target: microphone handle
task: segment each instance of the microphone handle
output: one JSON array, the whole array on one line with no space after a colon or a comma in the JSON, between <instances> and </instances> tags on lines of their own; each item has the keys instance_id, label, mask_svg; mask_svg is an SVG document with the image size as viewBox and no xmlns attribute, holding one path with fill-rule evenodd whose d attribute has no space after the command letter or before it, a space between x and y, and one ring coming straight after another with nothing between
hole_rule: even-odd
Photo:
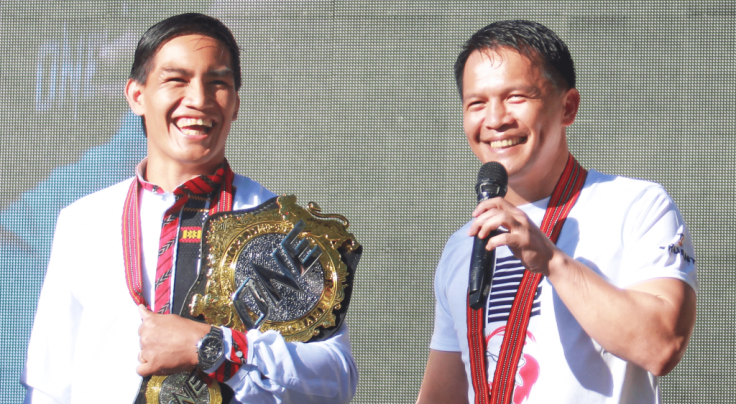
<instances>
[{"instance_id":1,"label":"microphone handle","mask_svg":"<svg viewBox=\"0 0 736 404\"><path fill-rule=\"evenodd\" d=\"M487 300L491 288L492 280L495 270L495 248L491 251L486 250L488 239L499 233L496 231L492 231L487 238L482 239L476 236L474 240L469 276L469 286L468 290L469 296L469 305L471 309L476 310L482 308Z\"/></svg>"}]
</instances>

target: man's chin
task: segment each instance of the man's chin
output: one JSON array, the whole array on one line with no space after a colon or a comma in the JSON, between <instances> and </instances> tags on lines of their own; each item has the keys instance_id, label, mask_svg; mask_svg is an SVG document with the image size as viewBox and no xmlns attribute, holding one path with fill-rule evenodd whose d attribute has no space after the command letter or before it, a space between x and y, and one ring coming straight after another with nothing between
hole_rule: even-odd
<instances>
[{"instance_id":1,"label":"man's chin","mask_svg":"<svg viewBox=\"0 0 736 404\"><path fill-rule=\"evenodd\" d=\"M525 164L517 159L511 159L505 156L496 156L496 160L489 160L491 161L495 161L501 164L506 169L508 177L510 181L516 177L524 172Z\"/></svg>"},{"instance_id":2,"label":"man's chin","mask_svg":"<svg viewBox=\"0 0 736 404\"><path fill-rule=\"evenodd\" d=\"M503 154L490 153L486 155L481 160L482 163L493 162L498 162L506 168L507 172L512 170L519 165L515 162L516 158L511 158L511 156Z\"/></svg>"},{"instance_id":3,"label":"man's chin","mask_svg":"<svg viewBox=\"0 0 736 404\"><path fill-rule=\"evenodd\" d=\"M211 149L203 147L192 147L185 150L178 150L161 157L164 159L168 160L169 163L178 166L185 167L208 166L221 164L224 159L224 153L217 153Z\"/></svg>"}]
</instances>

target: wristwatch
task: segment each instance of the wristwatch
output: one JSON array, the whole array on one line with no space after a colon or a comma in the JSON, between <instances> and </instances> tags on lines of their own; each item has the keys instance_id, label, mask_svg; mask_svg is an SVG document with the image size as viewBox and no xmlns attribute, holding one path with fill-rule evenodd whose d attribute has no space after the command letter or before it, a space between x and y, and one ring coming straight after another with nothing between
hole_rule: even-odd
<instances>
[{"instance_id":1,"label":"wristwatch","mask_svg":"<svg viewBox=\"0 0 736 404\"><path fill-rule=\"evenodd\" d=\"M221 328L213 326L208 334L205 335L197 344L198 361L197 368L203 371L209 370L223 357L224 353L223 334Z\"/></svg>"}]
</instances>

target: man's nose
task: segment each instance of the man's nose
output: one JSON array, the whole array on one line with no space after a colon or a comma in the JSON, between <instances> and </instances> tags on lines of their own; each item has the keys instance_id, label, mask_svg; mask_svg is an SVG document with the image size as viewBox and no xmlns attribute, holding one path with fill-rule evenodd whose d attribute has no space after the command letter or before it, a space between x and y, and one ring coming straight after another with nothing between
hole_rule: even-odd
<instances>
[{"instance_id":1,"label":"man's nose","mask_svg":"<svg viewBox=\"0 0 736 404\"><path fill-rule=\"evenodd\" d=\"M513 117L509 114L504 102L500 100L490 100L486 109L486 116L484 120L484 124L487 128L495 130L500 130L504 127L512 123L513 123Z\"/></svg>"},{"instance_id":2,"label":"man's nose","mask_svg":"<svg viewBox=\"0 0 736 404\"><path fill-rule=\"evenodd\" d=\"M192 80L187 87L186 95L184 101L185 106L197 109L202 109L208 106L210 102L211 97L207 90L206 85L202 81L198 80Z\"/></svg>"}]
</instances>

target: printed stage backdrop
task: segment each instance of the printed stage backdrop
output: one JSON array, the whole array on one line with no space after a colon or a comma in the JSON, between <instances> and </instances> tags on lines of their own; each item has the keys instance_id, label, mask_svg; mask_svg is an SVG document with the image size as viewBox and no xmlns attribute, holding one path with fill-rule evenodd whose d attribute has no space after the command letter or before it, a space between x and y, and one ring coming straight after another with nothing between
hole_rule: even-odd
<instances>
[{"instance_id":1,"label":"printed stage backdrop","mask_svg":"<svg viewBox=\"0 0 736 404\"><path fill-rule=\"evenodd\" d=\"M736 156L736 4L730 1L655 2L431 1L155 1L7 1L0 5L0 395L1 403L20 403L25 392L18 382L58 211L76 199L131 176L135 165L146 153L139 120L130 113L122 94L137 40L150 25L176 13L196 11L219 17L233 30L243 51L242 110L229 138L228 156L236 171L260 181L275 192L298 194L301 202L318 201L326 211L345 213L365 250L348 319L361 381L354 403L409 403L415 400L424 369L433 322L433 272L447 237L467 220L474 204L473 182L479 165L467 146L462 132L460 104L453 84L452 65L462 42L479 28L495 20L522 18L546 23L568 43L576 62L582 101L579 117L568 133L573 152L585 167L661 182L678 203L693 233L699 269L698 321L688 353L673 374L662 379L665 403L729 402L736 392L734 358L736 301L734 160ZM110 220L119 220L120 212L110 212Z\"/></svg>"}]
</instances>

